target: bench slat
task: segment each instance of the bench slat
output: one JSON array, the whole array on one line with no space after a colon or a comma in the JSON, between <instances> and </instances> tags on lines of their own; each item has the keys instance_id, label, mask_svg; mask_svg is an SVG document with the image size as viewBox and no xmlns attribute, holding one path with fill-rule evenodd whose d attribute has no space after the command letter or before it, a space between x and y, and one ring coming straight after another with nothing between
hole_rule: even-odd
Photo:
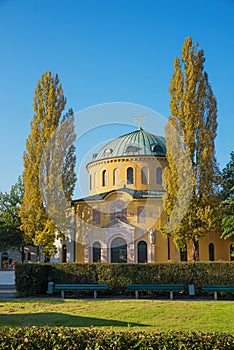
<instances>
[{"instance_id":1,"label":"bench slat","mask_svg":"<svg viewBox=\"0 0 234 350\"><path fill-rule=\"evenodd\" d=\"M217 293L220 292L234 292L234 284L227 285L223 284L206 284L202 286L202 291L205 292L214 292L214 299L217 300L218 298Z\"/></svg>"},{"instance_id":2,"label":"bench slat","mask_svg":"<svg viewBox=\"0 0 234 350\"><path fill-rule=\"evenodd\" d=\"M173 285L173 284L168 285L152 284L131 284L127 286L127 290L130 291L139 290L144 291L144 290L148 291L152 290L153 291L164 291L162 290L169 291L183 291L184 289L184 285L182 284Z\"/></svg>"},{"instance_id":3,"label":"bench slat","mask_svg":"<svg viewBox=\"0 0 234 350\"><path fill-rule=\"evenodd\" d=\"M182 284L129 284L127 287L126 292L135 291L135 297L138 298L138 295L139 291L143 291L148 292L146 291L157 292L170 292L170 299L173 299L173 292L183 292L184 290L184 285Z\"/></svg>"},{"instance_id":4,"label":"bench slat","mask_svg":"<svg viewBox=\"0 0 234 350\"><path fill-rule=\"evenodd\" d=\"M97 291L105 291L108 289L108 285L106 284L55 284L54 287L54 291L61 291L61 295L63 299L64 297L64 292L67 291L75 291L79 292L80 291L84 291L88 292L89 291L93 291L94 293L94 298L98 297L97 296Z\"/></svg>"},{"instance_id":5,"label":"bench slat","mask_svg":"<svg viewBox=\"0 0 234 350\"><path fill-rule=\"evenodd\" d=\"M210 284L205 284L207 285L203 285L202 287L205 291L205 289L209 290L208 289L212 290L219 289L227 289L234 290L234 284L226 285L222 285L212 284L214 285Z\"/></svg>"}]
</instances>

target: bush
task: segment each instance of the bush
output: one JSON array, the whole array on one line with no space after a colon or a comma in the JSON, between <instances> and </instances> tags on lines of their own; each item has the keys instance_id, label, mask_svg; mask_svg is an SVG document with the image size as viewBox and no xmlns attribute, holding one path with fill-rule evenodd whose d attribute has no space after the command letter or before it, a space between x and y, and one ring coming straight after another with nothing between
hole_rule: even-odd
<instances>
[{"instance_id":1,"label":"bush","mask_svg":"<svg viewBox=\"0 0 234 350\"><path fill-rule=\"evenodd\" d=\"M15 279L16 289L20 296L27 296L32 295L44 294L47 289L48 281L48 267L44 264L17 264L15 267Z\"/></svg>"},{"instance_id":2,"label":"bush","mask_svg":"<svg viewBox=\"0 0 234 350\"><path fill-rule=\"evenodd\" d=\"M97 350L106 349L120 349L124 350L135 349L165 349L169 350L184 349L209 350L220 349L233 349L234 345L234 338L231 334L191 332L187 333L183 332L166 332L162 333L130 332L131 331L124 332L104 331L93 328L89 329L78 329L51 327L9 328L5 327L0 330L0 349L14 349L35 350L70 349L89 350L93 349Z\"/></svg>"},{"instance_id":3,"label":"bush","mask_svg":"<svg viewBox=\"0 0 234 350\"><path fill-rule=\"evenodd\" d=\"M196 294L200 294L202 289L202 284L210 283L223 284L234 284L234 262L190 262L186 263L163 263L141 264L108 264L94 263L90 264L68 263L38 264L18 264L15 269L16 275L16 287L18 295L24 296L45 294L47 289L49 280L58 283L107 283L109 287L109 292L124 292L128 284L135 283L158 283L162 284L175 283L181 283L185 284L185 294L188 294L188 284L194 284L195 288Z\"/></svg>"}]
</instances>

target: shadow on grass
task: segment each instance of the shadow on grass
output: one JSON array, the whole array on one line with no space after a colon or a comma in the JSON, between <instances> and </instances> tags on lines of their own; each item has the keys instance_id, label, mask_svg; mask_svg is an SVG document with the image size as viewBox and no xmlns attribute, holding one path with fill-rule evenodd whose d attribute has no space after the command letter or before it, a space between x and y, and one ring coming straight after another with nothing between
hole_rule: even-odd
<instances>
[{"instance_id":1,"label":"shadow on grass","mask_svg":"<svg viewBox=\"0 0 234 350\"><path fill-rule=\"evenodd\" d=\"M92 326L97 327L136 327L134 326L142 327L146 327L150 325L137 323L133 323L122 321L108 319L104 319L91 317L79 316L75 316L67 314L52 312L46 312L44 313L39 313L17 314L0 314L0 326L16 327L31 326L57 326L80 327L88 327Z\"/></svg>"}]
</instances>

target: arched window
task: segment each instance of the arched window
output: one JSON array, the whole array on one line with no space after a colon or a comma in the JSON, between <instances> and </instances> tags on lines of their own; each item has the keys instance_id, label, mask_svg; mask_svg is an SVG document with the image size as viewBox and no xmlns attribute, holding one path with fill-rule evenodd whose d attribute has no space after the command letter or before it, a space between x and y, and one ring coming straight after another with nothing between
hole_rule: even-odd
<instances>
[{"instance_id":1,"label":"arched window","mask_svg":"<svg viewBox=\"0 0 234 350\"><path fill-rule=\"evenodd\" d=\"M63 263L67 262L67 248L66 244L63 244L62 247L62 261Z\"/></svg>"},{"instance_id":2,"label":"arched window","mask_svg":"<svg viewBox=\"0 0 234 350\"><path fill-rule=\"evenodd\" d=\"M149 183L148 174L148 169L147 167L143 167L141 170L141 180L142 184L147 184Z\"/></svg>"},{"instance_id":3,"label":"arched window","mask_svg":"<svg viewBox=\"0 0 234 350\"><path fill-rule=\"evenodd\" d=\"M119 171L116 167L113 171L113 185L117 185L118 184L119 176Z\"/></svg>"},{"instance_id":4,"label":"arched window","mask_svg":"<svg viewBox=\"0 0 234 350\"><path fill-rule=\"evenodd\" d=\"M126 241L122 238L120 237L118 237L114 239L111 244L111 263L127 263L127 245Z\"/></svg>"},{"instance_id":5,"label":"arched window","mask_svg":"<svg viewBox=\"0 0 234 350\"><path fill-rule=\"evenodd\" d=\"M102 186L107 186L107 170L103 170L102 175Z\"/></svg>"},{"instance_id":6,"label":"arched window","mask_svg":"<svg viewBox=\"0 0 234 350\"><path fill-rule=\"evenodd\" d=\"M137 249L138 263L147 263L147 243L144 241L140 241L137 246Z\"/></svg>"},{"instance_id":7,"label":"arched window","mask_svg":"<svg viewBox=\"0 0 234 350\"><path fill-rule=\"evenodd\" d=\"M101 262L101 244L98 242L94 242L93 247L93 262Z\"/></svg>"},{"instance_id":8,"label":"arched window","mask_svg":"<svg viewBox=\"0 0 234 350\"><path fill-rule=\"evenodd\" d=\"M156 144L152 144L154 145L151 145L151 148L152 152L159 153L163 153L163 149L160 145Z\"/></svg>"},{"instance_id":9,"label":"arched window","mask_svg":"<svg viewBox=\"0 0 234 350\"><path fill-rule=\"evenodd\" d=\"M146 223L146 210L145 206L138 206L137 209L137 219L138 223Z\"/></svg>"},{"instance_id":10,"label":"arched window","mask_svg":"<svg viewBox=\"0 0 234 350\"><path fill-rule=\"evenodd\" d=\"M232 244L230 244L230 261L234 261L234 245Z\"/></svg>"},{"instance_id":11,"label":"arched window","mask_svg":"<svg viewBox=\"0 0 234 350\"><path fill-rule=\"evenodd\" d=\"M90 190L92 190L92 177L91 173L89 177L90 183Z\"/></svg>"},{"instance_id":12,"label":"arched window","mask_svg":"<svg viewBox=\"0 0 234 350\"><path fill-rule=\"evenodd\" d=\"M162 183L162 168L160 167L159 166L156 170L156 184L157 184L161 185Z\"/></svg>"},{"instance_id":13,"label":"arched window","mask_svg":"<svg viewBox=\"0 0 234 350\"><path fill-rule=\"evenodd\" d=\"M98 176L96 171L94 174L94 190L98 185Z\"/></svg>"},{"instance_id":14,"label":"arched window","mask_svg":"<svg viewBox=\"0 0 234 350\"><path fill-rule=\"evenodd\" d=\"M130 168L127 168L127 184L133 184L134 182L134 172L132 167L128 167Z\"/></svg>"},{"instance_id":15,"label":"arched window","mask_svg":"<svg viewBox=\"0 0 234 350\"><path fill-rule=\"evenodd\" d=\"M209 259L210 261L214 261L215 260L214 251L214 244L212 243L210 243L209 246L208 250L209 248Z\"/></svg>"},{"instance_id":16,"label":"arched window","mask_svg":"<svg viewBox=\"0 0 234 350\"><path fill-rule=\"evenodd\" d=\"M126 203L124 201L120 200L116 200L112 202L110 206L110 220L112 221L116 218L128 219L127 218L127 210Z\"/></svg>"}]
</instances>

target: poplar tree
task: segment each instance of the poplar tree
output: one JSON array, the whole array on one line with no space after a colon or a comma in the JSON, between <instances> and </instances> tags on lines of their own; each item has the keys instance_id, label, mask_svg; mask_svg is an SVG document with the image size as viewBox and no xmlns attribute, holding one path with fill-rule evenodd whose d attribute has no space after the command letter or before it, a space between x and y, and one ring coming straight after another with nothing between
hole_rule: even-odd
<instances>
[{"instance_id":1,"label":"poplar tree","mask_svg":"<svg viewBox=\"0 0 234 350\"><path fill-rule=\"evenodd\" d=\"M171 116L165 129L166 137L168 167L165 171L164 184L166 191L164 199L164 208L168 218L168 222L164 230L167 236L172 237L177 247L183 250L189 241L192 241L193 253L193 260L199 260L199 239L212 230L215 230L213 209L217 206L216 188L217 172L217 165L215 155L215 146L214 141L216 136L217 122L217 107L216 100L208 80L208 76L204 69L204 51L198 48L198 42L194 45L191 38L186 38L183 45L181 58L174 58L174 70L169 87ZM183 206L183 198L190 192L190 199ZM181 141L180 152L174 145ZM184 161L188 157L190 162Z\"/></svg>"},{"instance_id":2,"label":"poplar tree","mask_svg":"<svg viewBox=\"0 0 234 350\"><path fill-rule=\"evenodd\" d=\"M69 230L73 227L74 223L72 219L73 217L71 211L71 201L76 182L75 167L76 160L74 143L76 136L74 130L74 115L71 108L63 118L59 126L47 143L44 149L39 169L40 177L39 181L43 203L48 215L56 225L57 230L60 235L64 235L69 234Z\"/></svg>"},{"instance_id":3,"label":"poplar tree","mask_svg":"<svg viewBox=\"0 0 234 350\"><path fill-rule=\"evenodd\" d=\"M51 256L54 252L54 242L57 229L54 223L49 216L44 205L40 185L40 169L43 153L47 144L56 131L60 124L61 116L66 104L66 100L57 73L54 77L50 71L46 71L38 82L34 94L34 101L33 105L34 115L31 124L31 132L28 137L26 143L26 150L24 154L24 170L23 174L24 190L25 190L22 203L19 214L22 222L21 229L24 231L26 242L42 246L47 257ZM55 162L52 157L49 162ZM73 157L70 161L73 163L75 160ZM75 177L70 180L75 182ZM73 188L73 182L70 187Z\"/></svg>"}]
</instances>

